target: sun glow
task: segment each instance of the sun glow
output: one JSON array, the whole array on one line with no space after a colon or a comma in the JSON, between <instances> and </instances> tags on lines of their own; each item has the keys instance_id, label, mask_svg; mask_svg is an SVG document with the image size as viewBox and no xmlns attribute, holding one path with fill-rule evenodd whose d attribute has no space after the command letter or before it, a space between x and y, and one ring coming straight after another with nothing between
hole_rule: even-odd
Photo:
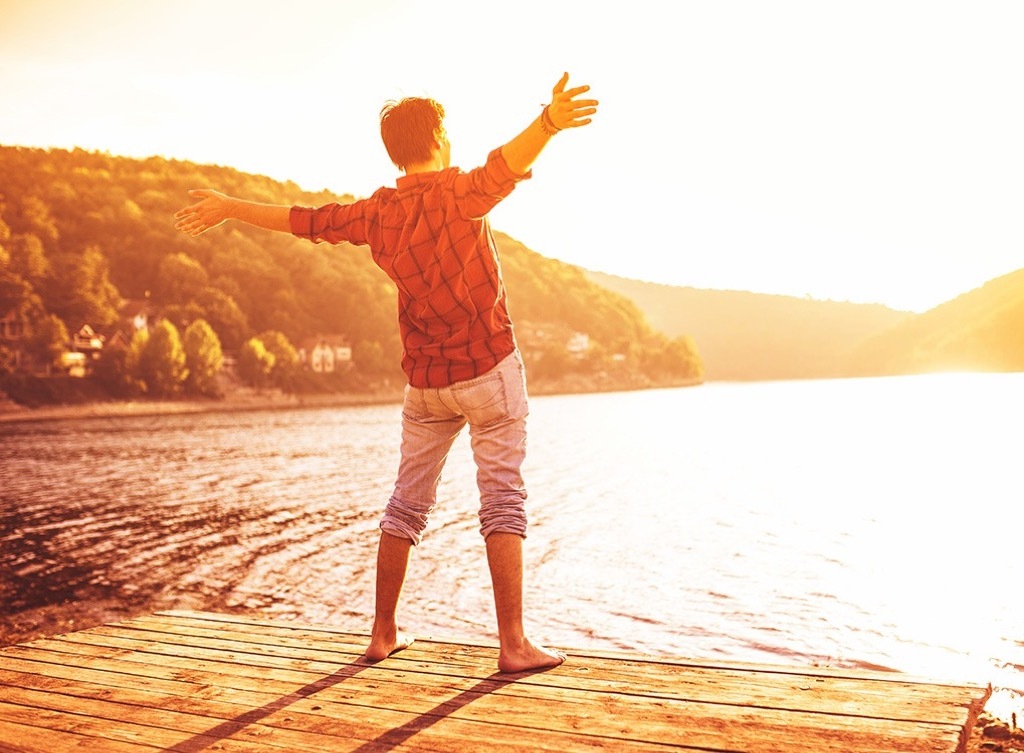
<instances>
[{"instance_id":1,"label":"sun glow","mask_svg":"<svg viewBox=\"0 0 1024 753\"><path fill-rule=\"evenodd\" d=\"M0 37L0 67L7 104L0 116L0 139L25 146L79 147L138 157L157 155L232 166L317 189L365 196L396 176L379 142L375 118L384 99L412 94L434 96L446 104L455 165L471 167L528 123L564 69L603 102L592 127L558 136L535 166L535 178L493 214L494 225L542 253L593 269L670 284L871 302L915 311L929 308L1020 267L1024 230L1016 220L1024 189L1016 177L1024 171L1024 108L1012 73L1024 67L1024 49L1018 43L1024 8L1013 2L815 4L806 2L666 5L649 0L631 4L627 17L578 0L556 4L524 0L497 22L467 0L444 0L427 6L407 0L338 3L298 0L271 21L237 0L214 4L185 0L172 6L105 0L86 7L68 0L5 4Z\"/></svg>"}]
</instances>

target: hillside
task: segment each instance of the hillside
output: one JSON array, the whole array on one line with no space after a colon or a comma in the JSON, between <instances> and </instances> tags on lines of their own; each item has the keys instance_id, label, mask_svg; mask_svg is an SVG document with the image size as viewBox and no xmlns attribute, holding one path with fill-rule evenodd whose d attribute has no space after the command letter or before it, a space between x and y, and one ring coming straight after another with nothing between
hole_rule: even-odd
<instances>
[{"instance_id":1,"label":"hillside","mask_svg":"<svg viewBox=\"0 0 1024 753\"><path fill-rule=\"evenodd\" d=\"M919 373L937 371L1024 371L1024 268L998 278L886 331L867 339L850 353L847 368L850 373L861 375Z\"/></svg>"},{"instance_id":2,"label":"hillside","mask_svg":"<svg viewBox=\"0 0 1024 753\"><path fill-rule=\"evenodd\" d=\"M739 380L896 375L955 370L984 371L1024 371L1024 268L998 278L922 314L895 311L884 306L814 300L746 292L684 288L630 280L595 272L586 272L589 279L634 301L654 327L670 335L684 331L692 336L704 359L707 380Z\"/></svg>"},{"instance_id":3,"label":"hillside","mask_svg":"<svg viewBox=\"0 0 1024 753\"><path fill-rule=\"evenodd\" d=\"M43 351L54 320L72 334L85 323L100 331L114 323L123 299L147 299L161 316L182 325L199 317L209 321L228 353L256 334L277 330L294 343L325 334L341 335L351 343L358 376L365 382L400 379L394 286L373 264L366 248L311 244L237 224L191 239L173 230L172 214L188 200L187 189L207 185L263 202L318 204L352 197L306 192L296 186L224 167L153 158L138 160L97 153L0 146L0 316L20 318L28 328L24 340ZM1024 370L1024 270L1008 274L921 315L870 305L647 283L591 272L544 256L495 230L518 336L537 391L623 388L717 380L804 378L912 373L943 369ZM0 373L10 368L11 346L0 328Z\"/></svg>"},{"instance_id":4,"label":"hillside","mask_svg":"<svg viewBox=\"0 0 1024 753\"><path fill-rule=\"evenodd\" d=\"M157 315L181 328L199 318L209 323L228 354L259 333L282 333L293 345L323 335L341 336L351 343L353 363L364 380L400 380L395 286L372 262L367 247L314 245L285 234L267 232L236 222L193 239L174 230L173 213L189 202L188 189L208 186L263 203L316 205L353 198L306 191L294 185L224 167L154 157L142 160L84 151L0 146L0 317L11 316L26 330L18 342L0 338L0 373L11 368L12 348L35 348L43 359L53 359L52 333L64 329L71 335L87 324L99 333L117 324L123 300L146 300ZM609 387L700 382L701 360L685 338L670 338L651 327L633 302L590 281L578 268L541 256L505 235L496 233L518 337L535 381L567 382Z\"/></svg>"},{"instance_id":5,"label":"hillside","mask_svg":"<svg viewBox=\"0 0 1024 753\"><path fill-rule=\"evenodd\" d=\"M849 366L848 351L863 339L914 318L913 314L893 310L884 306L815 300L738 291L696 289L629 280L597 272L587 272L588 278L607 289L620 293L635 302L652 326L671 336L684 332L692 336L702 356L708 380L750 380L830 377L846 375Z\"/></svg>"}]
</instances>

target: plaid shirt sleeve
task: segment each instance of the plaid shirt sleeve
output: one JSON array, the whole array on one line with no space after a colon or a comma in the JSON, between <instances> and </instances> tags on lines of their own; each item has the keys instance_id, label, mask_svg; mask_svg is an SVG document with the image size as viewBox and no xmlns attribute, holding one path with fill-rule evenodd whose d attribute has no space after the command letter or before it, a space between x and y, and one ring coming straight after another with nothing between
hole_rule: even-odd
<instances>
[{"instance_id":1,"label":"plaid shirt sleeve","mask_svg":"<svg viewBox=\"0 0 1024 753\"><path fill-rule=\"evenodd\" d=\"M529 179L532 175L532 171L520 175L512 171L507 164L499 147L490 153L485 164L466 173L457 173L454 184L454 194L465 220L481 219L512 191L518 181Z\"/></svg>"},{"instance_id":2,"label":"plaid shirt sleeve","mask_svg":"<svg viewBox=\"0 0 1024 753\"><path fill-rule=\"evenodd\" d=\"M363 200L347 204L330 203L317 208L293 206L290 213L291 230L294 235L318 243L322 241L334 244L348 242L357 245L368 244L366 214L367 201Z\"/></svg>"}]
</instances>

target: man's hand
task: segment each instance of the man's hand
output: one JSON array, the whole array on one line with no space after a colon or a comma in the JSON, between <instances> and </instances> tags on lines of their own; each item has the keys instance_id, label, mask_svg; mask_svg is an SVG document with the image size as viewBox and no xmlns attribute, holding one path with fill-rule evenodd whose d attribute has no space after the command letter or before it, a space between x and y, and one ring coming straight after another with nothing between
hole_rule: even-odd
<instances>
[{"instance_id":1,"label":"man's hand","mask_svg":"<svg viewBox=\"0 0 1024 753\"><path fill-rule=\"evenodd\" d=\"M590 87L585 85L565 90L570 76L566 71L553 89L551 103L546 107L548 117L552 125L559 130L587 125L597 110L598 101L593 99L576 99L581 95L589 91Z\"/></svg>"},{"instance_id":2,"label":"man's hand","mask_svg":"<svg viewBox=\"0 0 1024 753\"><path fill-rule=\"evenodd\" d=\"M551 101L520 134L501 147L502 155L511 171L519 175L526 175L536 159L555 134L562 129L584 126L591 122L591 116L596 113L598 101L591 99L577 99L591 88L587 85L565 89L569 79L569 74L565 72L553 88Z\"/></svg>"},{"instance_id":3,"label":"man's hand","mask_svg":"<svg viewBox=\"0 0 1024 753\"><path fill-rule=\"evenodd\" d=\"M179 210L173 217L177 220L175 228L194 237L210 229L218 226L231 217L229 213L230 197L211 189L197 189L188 191L190 196L202 199L196 203Z\"/></svg>"},{"instance_id":4,"label":"man's hand","mask_svg":"<svg viewBox=\"0 0 1024 753\"><path fill-rule=\"evenodd\" d=\"M201 200L178 211L174 216L177 221L174 227L194 237L231 219L237 220L267 230L290 233L290 206L262 204L231 197L211 189L189 190L189 195Z\"/></svg>"}]
</instances>

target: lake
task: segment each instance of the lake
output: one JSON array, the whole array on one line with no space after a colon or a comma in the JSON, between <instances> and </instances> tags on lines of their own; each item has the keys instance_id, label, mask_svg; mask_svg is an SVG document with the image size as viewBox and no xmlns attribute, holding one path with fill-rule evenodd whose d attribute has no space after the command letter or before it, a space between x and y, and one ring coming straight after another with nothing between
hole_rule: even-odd
<instances>
[{"instance_id":1,"label":"lake","mask_svg":"<svg viewBox=\"0 0 1024 753\"><path fill-rule=\"evenodd\" d=\"M1024 496L1021 491L1024 374L944 374L870 379L708 384L693 388L532 398L527 476L530 531L525 543L527 624L534 637L551 645L778 663L888 668L939 680L989 682L1001 689L987 707L996 714L1024 713L1024 599L1020 598ZM51 603L69 612L96 601L111 604L126 616L166 608L236 611L368 631L372 614L377 526L397 469L400 405L0 423L0 622ZM439 490L439 507L414 555L399 616L402 626L421 636L495 640L491 592L476 515L474 468L465 434L455 446Z\"/></svg>"}]
</instances>

